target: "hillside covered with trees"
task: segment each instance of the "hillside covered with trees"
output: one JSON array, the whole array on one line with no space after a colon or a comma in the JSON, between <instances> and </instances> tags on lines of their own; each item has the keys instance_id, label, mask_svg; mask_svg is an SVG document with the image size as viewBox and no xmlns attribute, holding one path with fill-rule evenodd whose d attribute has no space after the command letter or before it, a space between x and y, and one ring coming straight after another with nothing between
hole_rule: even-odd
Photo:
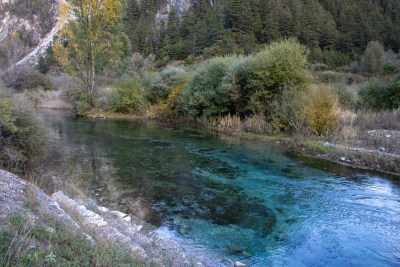
<instances>
[{"instance_id":1,"label":"hillside covered with trees","mask_svg":"<svg viewBox=\"0 0 400 267\"><path fill-rule=\"evenodd\" d=\"M201 56L208 58L213 56L234 53L248 53L259 49L260 45L285 37L295 37L303 44L312 49L312 61L319 62L323 60L327 63L336 67L350 62L363 52L369 41L376 40L380 42L388 49L398 51L400 47L400 0L376 1L363 0L359 1L339 0L251 0L247 1L235 0L218 0L212 5L209 0L196 0L188 10L178 14L177 9L172 6L168 16L168 20L159 22L153 18L165 1L155 0L126 0L123 23L124 29L132 44L132 50L146 55L152 53L156 55L158 59L169 60L183 60L190 56Z\"/></svg>"}]
</instances>

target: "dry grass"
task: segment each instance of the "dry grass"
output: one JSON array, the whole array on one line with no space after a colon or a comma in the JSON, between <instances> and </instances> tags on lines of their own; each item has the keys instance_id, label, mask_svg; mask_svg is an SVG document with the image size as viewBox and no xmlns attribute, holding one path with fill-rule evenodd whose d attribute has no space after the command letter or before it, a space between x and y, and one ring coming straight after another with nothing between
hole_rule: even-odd
<instances>
[{"instance_id":1,"label":"dry grass","mask_svg":"<svg viewBox=\"0 0 400 267\"><path fill-rule=\"evenodd\" d=\"M374 149L383 152L396 154L400 154L400 110L375 112L369 111L361 111L355 112L348 110L338 110L337 113L340 119L342 127L339 132L334 138L333 142L347 146L358 147L369 149Z\"/></svg>"},{"instance_id":2,"label":"dry grass","mask_svg":"<svg viewBox=\"0 0 400 267\"><path fill-rule=\"evenodd\" d=\"M373 130L377 129L390 130L400 130L400 109L393 111L382 111L378 112L368 111L359 111L356 117L353 122L355 127L359 128L361 130Z\"/></svg>"}]
</instances>

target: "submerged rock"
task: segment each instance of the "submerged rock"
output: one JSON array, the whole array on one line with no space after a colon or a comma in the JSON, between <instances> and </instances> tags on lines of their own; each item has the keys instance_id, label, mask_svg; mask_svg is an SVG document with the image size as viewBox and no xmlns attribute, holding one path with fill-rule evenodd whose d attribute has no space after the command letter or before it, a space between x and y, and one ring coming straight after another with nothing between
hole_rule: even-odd
<instances>
[{"instance_id":1,"label":"submerged rock","mask_svg":"<svg viewBox=\"0 0 400 267\"><path fill-rule=\"evenodd\" d=\"M192 230L190 226L185 225L180 229L180 233L182 234L186 234Z\"/></svg>"},{"instance_id":2,"label":"submerged rock","mask_svg":"<svg viewBox=\"0 0 400 267\"><path fill-rule=\"evenodd\" d=\"M230 244L229 244L226 246L228 250L232 253L241 253L248 250L248 248L243 246L238 246Z\"/></svg>"}]
</instances>

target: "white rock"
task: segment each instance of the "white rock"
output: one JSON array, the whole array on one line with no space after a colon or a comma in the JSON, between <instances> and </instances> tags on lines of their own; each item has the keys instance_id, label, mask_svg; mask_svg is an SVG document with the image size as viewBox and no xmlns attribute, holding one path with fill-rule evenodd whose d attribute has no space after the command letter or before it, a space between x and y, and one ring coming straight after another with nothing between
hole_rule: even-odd
<instances>
[{"instance_id":1,"label":"white rock","mask_svg":"<svg viewBox=\"0 0 400 267\"><path fill-rule=\"evenodd\" d=\"M246 265L238 261L237 260L234 264L235 267L246 267Z\"/></svg>"},{"instance_id":2,"label":"white rock","mask_svg":"<svg viewBox=\"0 0 400 267\"><path fill-rule=\"evenodd\" d=\"M346 158L345 157L341 157L340 160L342 161L346 161Z\"/></svg>"},{"instance_id":3,"label":"white rock","mask_svg":"<svg viewBox=\"0 0 400 267\"><path fill-rule=\"evenodd\" d=\"M129 216L124 217L123 220L127 222L131 222L132 219L131 216L127 215Z\"/></svg>"},{"instance_id":4,"label":"white rock","mask_svg":"<svg viewBox=\"0 0 400 267\"><path fill-rule=\"evenodd\" d=\"M110 210L108 208L104 207L100 207L102 206L98 207L98 210L102 212L107 212Z\"/></svg>"},{"instance_id":5,"label":"white rock","mask_svg":"<svg viewBox=\"0 0 400 267\"><path fill-rule=\"evenodd\" d=\"M106 221L102 220L97 222L97 227L104 227L108 225L108 223Z\"/></svg>"}]
</instances>

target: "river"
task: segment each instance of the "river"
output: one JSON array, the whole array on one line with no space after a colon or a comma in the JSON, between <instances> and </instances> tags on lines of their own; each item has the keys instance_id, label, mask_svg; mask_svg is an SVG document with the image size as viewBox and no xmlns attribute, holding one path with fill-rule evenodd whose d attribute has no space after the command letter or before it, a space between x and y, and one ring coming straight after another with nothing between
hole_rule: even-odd
<instances>
[{"instance_id":1,"label":"river","mask_svg":"<svg viewBox=\"0 0 400 267\"><path fill-rule=\"evenodd\" d=\"M52 139L53 147L45 161L45 167L59 178L81 186L102 205L135 215L178 239L189 240L216 253L252 266L400 266L400 180L369 171L363 171L292 153L276 144L243 139L211 131L186 126L150 121L138 121L94 120L78 118L59 111L44 110L43 114L53 132Z\"/></svg>"}]
</instances>

